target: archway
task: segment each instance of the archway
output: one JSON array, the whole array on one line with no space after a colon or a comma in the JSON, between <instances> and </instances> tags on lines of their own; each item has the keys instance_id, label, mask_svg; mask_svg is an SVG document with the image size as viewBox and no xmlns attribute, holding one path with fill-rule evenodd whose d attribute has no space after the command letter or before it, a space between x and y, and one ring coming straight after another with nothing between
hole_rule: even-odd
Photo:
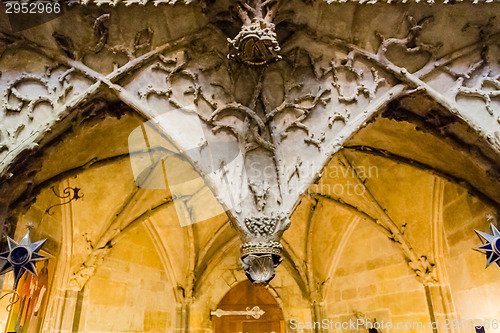
<instances>
[{"instance_id":1,"label":"archway","mask_svg":"<svg viewBox=\"0 0 500 333\"><path fill-rule=\"evenodd\" d=\"M250 281L243 281L232 288L222 299L218 306L219 310L228 311L220 317L215 316L213 317L215 333L237 332L248 333L285 333L285 327L284 316L281 308L273 295L264 287L253 285ZM243 315L231 314L231 312L242 311L256 307L257 305L264 313L258 318Z\"/></svg>"}]
</instances>

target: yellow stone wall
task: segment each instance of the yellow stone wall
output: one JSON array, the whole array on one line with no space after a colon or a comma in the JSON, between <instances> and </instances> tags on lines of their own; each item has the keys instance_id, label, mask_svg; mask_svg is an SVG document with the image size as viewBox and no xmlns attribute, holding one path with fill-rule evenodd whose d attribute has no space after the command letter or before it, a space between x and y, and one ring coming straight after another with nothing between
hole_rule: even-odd
<instances>
[{"instance_id":1,"label":"yellow stone wall","mask_svg":"<svg viewBox=\"0 0 500 333\"><path fill-rule=\"evenodd\" d=\"M496 263L485 270L486 256L471 249L483 244L472 230L477 230L491 234L489 225L491 217L495 218L495 209L475 197L470 195L463 188L447 182L445 189L444 196L443 218L447 245L447 268L455 308L458 315L458 319L466 322L466 327L471 326L471 320L492 320L496 319L499 326L500 312L498 297L500 293L500 270ZM492 328L485 330L489 332L500 332L497 325L497 329ZM473 332L470 328L467 332Z\"/></svg>"},{"instance_id":2,"label":"yellow stone wall","mask_svg":"<svg viewBox=\"0 0 500 333\"><path fill-rule=\"evenodd\" d=\"M131 232L115 246L111 250L109 254L99 266L94 275L85 287L84 292L81 317L79 328L79 332L167 332L172 330L175 325L175 315L176 305L173 293L173 286L168 281L157 253L145 229L141 226Z\"/></svg>"},{"instance_id":3,"label":"yellow stone wall","mask_svg":"<svg viewBox=\"0 0 500 333\"><path fill-rule=\"evenodd\" d=\"M426 325L429 321L429 315L423 286L416 280L414 272L408 267L400 250L369 222L362 221L358 224L344 249L327 294L326 305L329 320L341 323L365 318L371 321L397 323L422 323ZM396 332L430 332L427 326L422 329L401 329ZM384 330L384 332L395 332L396 330ZM347 332L356 332L348 328Z\"/></svg>"}]
</instances>

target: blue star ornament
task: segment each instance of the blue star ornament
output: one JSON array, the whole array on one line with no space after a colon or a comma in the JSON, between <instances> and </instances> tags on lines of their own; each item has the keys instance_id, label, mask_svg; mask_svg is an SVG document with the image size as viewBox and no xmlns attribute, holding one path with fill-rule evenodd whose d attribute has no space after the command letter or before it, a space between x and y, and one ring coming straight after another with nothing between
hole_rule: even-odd
<instances>
[{"instance_id":1,"label":"blue star ornament","mask_svg":"<svg viewBox=\"0 0 500 333\"><path fill-rule=\"evenodd\" d=\"M475 230L475 231L481 239L487 241L484 245L474 249L480 252L487 256L486 268L488 268L491 264L495 263L500 267L500 231L492 224L490 225L492 234L490 234Z\"/></svg>"},{"instance_id":2,"label":"blue star ornament","mask_svg":"<svg viewBox=\"0 0 500 333\"><path fill-rule=\"evenodd\" d=\"M35 262L49 259L38 252L46 241L46 239L32 243L28 231L19 244L8 236L7 238L9 250L0 254L0 259L6 260L3 266L0 270L0 275L6 274L7 272L14 271L14 282L13 289L15 290L20 279L26 271L37 276L37 272Z\"/></svg>"}]
</instances>

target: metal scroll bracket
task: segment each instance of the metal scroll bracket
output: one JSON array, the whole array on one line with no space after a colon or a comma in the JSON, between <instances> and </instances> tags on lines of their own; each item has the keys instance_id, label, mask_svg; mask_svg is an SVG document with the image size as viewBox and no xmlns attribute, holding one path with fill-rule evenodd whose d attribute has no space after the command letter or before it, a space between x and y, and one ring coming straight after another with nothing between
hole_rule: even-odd
<instances>
[{"instance_id":1,"label":"metal scroll bracket","mask_svg":"<svg viewBox=\"0 0 500 333\"><path fill-rule=\"evenodd\" d=\"M263 315L265 314L265 310L264 312L259 306L255 306L252 308L248 307L247 306L246 311L227 311L220 309L216 309L218 310L211 311L211 315L219 318L223 316L249 316L255 318L253 319L258 319Z\"/></svg>"},{"instance_id":2,"label":"metal scroll bracket","mask_svg":"<svg viewBox=\"0 0 500 333\"><path fill-rule=\"evenodd\" d=\"M82 198L84 194L80 192L81 189L77 187L67 187L63 190L63 194L61 195L57 193L53 185L51 188L55 196L61 199L66 199L66 201L51 206L51 207L47 208L46 213L49 215L53 215L54 213L50 211L55 207L64 205L69 203L75 200L75 201Z\"/></svg>"},{"instance_id":3,"label":"metal scroll bracket","mask_svg":"<svg viewBox=\"0 0 500 333\"><path fill-rule=\"evenodd\" d=\"M12 295L9 300L9 303L6 308L7 312L10 312L12 308L12 306L20 300L20 296L18 292L14 290L2 290L3 294L4 293L1 297L0 295L0 300L8 296L8 295Z\"/></svg>"}]
</instances>

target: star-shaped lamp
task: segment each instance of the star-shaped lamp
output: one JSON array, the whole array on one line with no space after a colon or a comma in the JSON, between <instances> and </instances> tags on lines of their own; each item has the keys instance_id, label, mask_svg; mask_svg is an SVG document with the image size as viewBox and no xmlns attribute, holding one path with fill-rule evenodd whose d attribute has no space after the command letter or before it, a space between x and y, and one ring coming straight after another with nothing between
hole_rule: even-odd
<instances>
[{"instance_id":1,"label":"star-shaped lamp","mask_svg":"<svg viewBox=\"0 0 500 333\"><path fill-rule=\"evenodd\" d=\"M491 226L492 235L479 231L475 230L479 237L485 240L486 242L484 245L477 248L475 250L487 255L486 269L492 264L495 263L500 267L500 232L492 223Z\"/></svg>"},{"instance_id":2,"label":"star-shaped lamp","mask_svg":"<svg viewBox=\"0 0 500 333\"><path fill-rule=\"evenodd\" d=\"M47 239L31 243L29 233L28 231L19 244L9 237L7 237L9 250L0 254L0 258L6 261L0 271L0 276L12 270L14 271L14 282L13 289L15 290L20 279L26 270L32 274L37 275L37 272L35 262L48 259L48 258L39 254L38 252Z\"/></svg>"}]
</instances>

